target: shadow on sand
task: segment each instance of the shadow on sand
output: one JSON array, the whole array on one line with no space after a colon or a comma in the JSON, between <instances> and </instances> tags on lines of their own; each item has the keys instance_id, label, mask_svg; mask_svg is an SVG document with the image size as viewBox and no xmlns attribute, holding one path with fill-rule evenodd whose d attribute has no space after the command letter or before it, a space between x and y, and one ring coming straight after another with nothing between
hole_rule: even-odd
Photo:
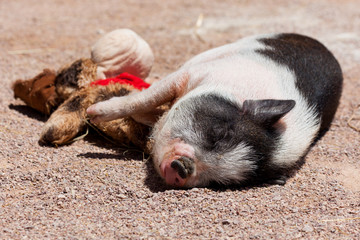
<instances>
[{"instance_id":1,"label":"shadow on sand","mask_svg":"<svg viewBox=\"0 0 360 240\"><path fill-rule=\"evenodd\" d=\"M167 186L164 181L155 170L151 157L135 146L122 146L108 140L101 136L94 130L90 128L88 134L84 137L84 141L99 147L115 151L115 153L108 153L90 152L78 154L77 156L89 159L113 159L124 160L129 159L143 161L145 162L146 177L144 181L145 186L148 187L151 192L161 192L176 189L170 186ZM254 181L254 179L250 182L244 182L243 184L231 185L224 185L216 183L211 183L207 188L216 191L226 191L231 190L235 191L260 187L266 187L270 185L278 184L282 185L286 183L286 179L290 178L295 175L305 162L306 153L305 157L301 158L293 169L285 173L284 174L283 183L275 181L264 180ZM10 104L9 108L18 112L30 118L32 118L45 123L48 118L49 117L25 105L18 105ZM317 141L319 141L326 131L325 131L314 141L309 150L310 151ZM51 145L46 145L40 144L41 146L48 147L56 147ZM84 134L82 132L78 135ZM72 145L70 143L66 145Z\"/></svg>"},{"instance_id":2,"label":"shadow on sand","mask_svg":"<svg viewBox=\"0 0 360 240\"><path fill-rule=\"evenodd\" d=\"M20 105L10 104L9 107L9 109L14 110L26 116L27 117L43 122L46 122L48 118L48 116L44 114L39 112L28 106L24 105Z\"/></svg>"}]
</instances>

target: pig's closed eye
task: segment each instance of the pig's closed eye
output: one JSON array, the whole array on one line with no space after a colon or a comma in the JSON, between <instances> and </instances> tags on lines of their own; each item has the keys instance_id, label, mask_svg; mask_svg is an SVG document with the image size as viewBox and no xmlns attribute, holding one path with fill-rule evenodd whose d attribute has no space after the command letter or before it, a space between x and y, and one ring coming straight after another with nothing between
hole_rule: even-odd
<instances>
[{"instance_id":1,"label":"pig's closed eye","mask_svg":"<svg viewBox=\"0 0 360 240\"><path fill-rule=\"evenodd\" d=\"M214 150L218 151L225 150L229 148L233 145L232 142L235 133L233 128L227 123L222 123L211 126L207 134L207 149L210 150Z\"/></svg>"},{"instance_id":2,"label":"pig's closed eye","mask_svg":"<svg viewBox=\"0 0 360 240\"><path fill-rule=\"evenodd\" d=\"M222 139L227 135L227 131L228 129L226 127L218 125L216 125L212 127L208 135L209 141L211 144L215 144Z\"/></svg>"}]
</instances>

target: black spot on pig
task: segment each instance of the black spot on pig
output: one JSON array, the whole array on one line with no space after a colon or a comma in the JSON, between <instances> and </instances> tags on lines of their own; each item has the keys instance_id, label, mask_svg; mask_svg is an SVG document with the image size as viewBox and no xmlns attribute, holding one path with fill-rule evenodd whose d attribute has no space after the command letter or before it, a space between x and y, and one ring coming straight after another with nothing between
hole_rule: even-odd
<instances>
[{"instance_id":1,"label":"black spot on pig","mask_svg":"<svg viewBox=\"0 0 360 240\"><path fill-rule=\"evenodd\" d=\"M199 97L195 97L192 99L195 110L194 111L194 115L195 131L203 133L204 137L202 144L201 144L204 149L208 151L221 152L230 150L236 146L241 139L238 137L236 126L238 122L241 108L234 103L220 96L213 94L208 95L203 95Z\"/></svg>"},{"instance_id":2,"label":"black spot on pig","mask_svg":"<svg viewBox=\"0 0 360 240\"><path fill-rule=\"evenodd\" d=\"M194 131L203 133L204 137L201 142L196 144L201 146L203 150L221 154L232 150L240 144L244 144L254 149L255 155L251 157L255 162L269 161L272 152L275 148L276 143L279 133L273 128L264 124L264 122L255 121L255 113L248 110L245 113L242 108L236 104L218 95L210 94L212 95L204 95L193 99L195 108L194 115L195 121L195 127ZM282 115L277 117L277 120L289 111L288 108Z\"/></svg>"},{"instance_id":3,"label":"black spot on pig","mask_svg":"<svg viewBox=\"0 0 360 240\"><path fill-rule=\"evenodd\" d=\"M191 100L194 105L194 131L203 133L203 138L197 142L192 144L200 146L203 151L211 152L215 154L221 154L232 151L236 147L241 144L249 147L253 150L251 154L246 160L254 161L257 168L248 178L251 179L255 178L264 180L269 179L273 180L277 176L281 176L280 172L271 165L271 161L273 153L276 149L281 132L275 126L276 122L289 112L295 105L295 101L291 100L275 100L271 99L263 100L246 100L242 107L233 102L215 94L210 94L192 98ZM239 158L239 161L243 160Z\"/></svg>"},{"instance_id":4,"label":"black spot on pig","mask_svg":"<svg viewBox=\"0 0 360 240\"><path fill-rule=\"evenodd\" d=\"M301 93L307 100L310 106L314 106L318 114L322 121L321 126L321 130L325 130L329 127L338 106L341 94L343 78L341 69L339 64L330 51L317 40L304 36L296 34L281 34L274 38L266 38L259 40L270 48L257 51L260 53L283 65L287 66L296 76L296 86Z\"/></svg>"}]
</instances>

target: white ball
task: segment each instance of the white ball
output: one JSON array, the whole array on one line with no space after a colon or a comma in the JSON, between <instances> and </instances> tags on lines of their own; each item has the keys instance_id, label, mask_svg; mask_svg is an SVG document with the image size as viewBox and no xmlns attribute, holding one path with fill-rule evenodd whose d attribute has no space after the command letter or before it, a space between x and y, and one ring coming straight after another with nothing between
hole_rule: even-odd
<instances>
[{"instance_id":1,"label":"white ball","mask_svg":"<svg viewBox=\"0 0 360 240\"><path fill-rule=\"evenodd\" d=\"M121 73L126 72L144 79L148 76L153 65L154 57L152 50L145 40L130 29L118 29L104 35L92 46L91 53L91 58L97 65L97 75L98 79L111 78L116 76Z\"/></svg>"}]
</instances>

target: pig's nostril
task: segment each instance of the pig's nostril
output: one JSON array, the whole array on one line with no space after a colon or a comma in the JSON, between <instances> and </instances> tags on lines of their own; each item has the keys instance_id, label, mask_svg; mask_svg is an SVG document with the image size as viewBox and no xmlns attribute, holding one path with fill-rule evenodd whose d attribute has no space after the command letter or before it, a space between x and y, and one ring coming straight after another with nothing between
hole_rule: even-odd
<instances>
[{"instance_id":1,"label":"pig's nostril","mask_svg":"<svg viewBox=\"0 0 360 240\"><path fill-rule=\"evenodd\" d=\"M174 160L171 164L171 166L178 174L182 179L185 179L187 177L188 173L184 165L178 160ZM178 180L177 177L176 180Z\"/></svg>"},{"instance_id":2,"label":"pig's nostril","mask_svg":"<svg viewBox=\"0 0 360 240\"><path fill-rule=\"evenodd\" d=\"M167 165L164 170L164 178L167 184L174 186L181 187L185 185L186 179L181 177L178 170L168 165Z\"/></svg>"},{"instance_id":3,"label":"pig's nostril","mask_svg":"<svg viewBox=\"0 0 360 240\"><path fill-rule=\"evenodd\" d=\"M194 171L194 160L190 158L183 156L178 159L182 164L186 170L187 171L187 175L191 175Z\"/></svg>"},{"instance_id":4,"label":"pig's nostril","mask_svg":"<svg viewBox=\"0 0 360 240\"><path fill-rule=\"evenodd\" d=\"M184 179L186 178L194 172L194 162L192 159L183 156L178 159L173 160L171 164L171 168L173 168L178 174L182 179Z\"/></svg>"}]
</instances>

